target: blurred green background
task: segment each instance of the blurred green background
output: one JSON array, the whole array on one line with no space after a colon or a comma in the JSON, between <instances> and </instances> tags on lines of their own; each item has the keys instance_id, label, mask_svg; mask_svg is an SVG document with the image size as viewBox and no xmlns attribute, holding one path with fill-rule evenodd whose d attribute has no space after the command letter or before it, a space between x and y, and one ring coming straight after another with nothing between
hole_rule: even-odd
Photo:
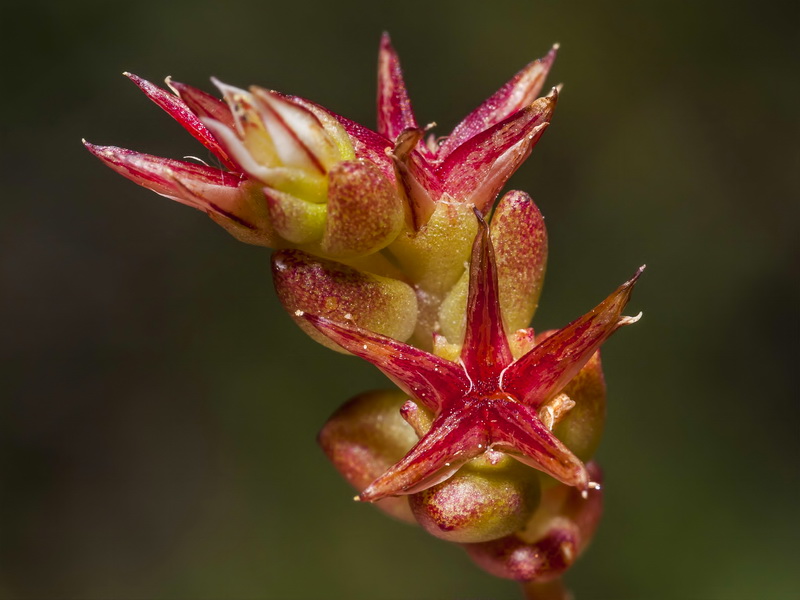
<instances>
[{"instance_id":1,"label":"blurred green background","mask_svg":"<svg viewBox=\"0 0 800 600\"><path fill-rule=\"evenodd\" d=\"M612 598L776 599L798 594L800 402L796 377L798 339L798 86L797 15L765 2L405 2L4 2L0 11L2 77L0 264L0 398L0 598L513 599L519 594L516 584L493 579L473 567L463 551L351 501L352 493L315 446L315 434L329 414L350 395L387 382L365 363L327 351L300 334L277 304L270 282L267 250L239 244L201 214L157 197L114 174L81 148L80 137L175 158L199 152L197 144L121 75L126 69L157 82L167 75L211 90L211 74L240 87L255 83L304 96L366 124L373 124L376 53L381 30L388 29L401 56L420 122L437 121L443 133L523 65L558 41L563 45L550 82L566 84L552 126L512 184L531 193L547 218L551 243L547 285L534 324L538 330L563 325L598 302L642 263L649 264L629 311L646 313L642 322L617 334L603 352L610 393L608 426L599 456L606 470L606 515L592 547L566 578L580 600Z\"/></svg>"}]
</instances>

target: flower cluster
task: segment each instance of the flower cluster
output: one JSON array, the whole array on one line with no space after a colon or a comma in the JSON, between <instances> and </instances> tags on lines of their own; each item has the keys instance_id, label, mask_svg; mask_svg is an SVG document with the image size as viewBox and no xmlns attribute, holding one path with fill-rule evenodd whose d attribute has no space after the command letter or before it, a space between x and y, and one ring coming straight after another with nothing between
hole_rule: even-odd
<instances>
[{"instance_id":1,"label":"flower cluster","mask_svg":"<svg viewBox=\"0 0 800 600\"><path fill-rule=\"evenodd\" d=\"M549 124L559 96L558 87L539 96L558 49L530 63L442 138L417 124L396 54L385 34L379 52L378 123L376 132L305 99L254 86L247 91L215 81L223 99L167 78L170 92L132 74L127 76L152 100L173 117L214 156L218 166L162 158L115 147L86 144L89 151L120 174L157 193L203 211L239 240L273 248L273 275L277 294L289 314L309 336L330 348L366 359L386 374L399 389L364 393L344 404L324 426L318 439L325 453L364 500L401 519L418 524L436 537L462 544L477 565L497 576L528 581L548 581L567 569L590 540L602 510L601 471L591 460L603 428L606 394L598 348L617 329L638 319L621 315L642 269L591 311L559 330L535 334L529 326L538 302L545 271L547 240L543 217L527 193L512 190L496 200L507 180L529 155Z\"/></svg>"}]
</instances>

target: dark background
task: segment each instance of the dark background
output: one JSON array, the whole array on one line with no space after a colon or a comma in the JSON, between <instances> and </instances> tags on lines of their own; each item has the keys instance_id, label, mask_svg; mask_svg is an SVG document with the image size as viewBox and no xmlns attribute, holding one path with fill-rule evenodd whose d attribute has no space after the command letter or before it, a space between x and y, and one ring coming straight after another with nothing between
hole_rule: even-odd
<instances>
[{"instance_id":1,"label":"dark background","mask_svg":"<svg viewBox=\"0 0 800 600\"><path fill-rule=\"evenodd\" d=\"M531 193L547 218L551 243L547 285L534 324L538 330L563 325L598 302L642 263L649 264L629 309L646 315L607 344L603 357L610 391L608 425L599 456L606 470L606 515L592 547L566 578L579 598L741 599L794 597L798 587L799 394L795 375L798 340L798 88L797 15L765 1L611 3L587 2L337 2L4 2L0 10L2 213L0 217L0 443L0 596L7 598L303 598L436 599L517 598L516 584L491 578L472 566L463 551L351 501L352 492L327 463L313 440L326 417L350 395L387 382L367 364L329 352L303 336L280 309L271 288L267 250L239 244L201 214L158 197L111 173L81 147L80 138L175 157L202 152L193 140L119 74L126 69L157 82L167 75L211 90L209 75L242 87L254 83L301 95L366 124L373 124L376 53L381 30L388 29L401 55L420 122L437 120L442 134L518 69L558 40L563 47L549 82L566 84L552 126L512 184Z\"/></svg>"}]
</instances>

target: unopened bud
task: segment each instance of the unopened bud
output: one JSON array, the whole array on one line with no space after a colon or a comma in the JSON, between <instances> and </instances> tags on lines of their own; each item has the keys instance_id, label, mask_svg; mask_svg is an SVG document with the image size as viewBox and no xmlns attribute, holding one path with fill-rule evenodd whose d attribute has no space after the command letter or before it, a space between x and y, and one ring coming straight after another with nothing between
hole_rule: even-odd
<instances>
[{"instance_id":1,"label":"unopened bud","mask_svg":"<svg viewBox=\"0 0 800 600\"><path fill-rule=\"evenodd\" d=\"M481 457L464 466L448 480L411 496L410 503L414 515L423 528L434 536L450 541L464 543L482 542L506 536L523 527L539 504L539 482L536 471L526 467L509 458L494 466Z\"/></svg>"}]
</instances>

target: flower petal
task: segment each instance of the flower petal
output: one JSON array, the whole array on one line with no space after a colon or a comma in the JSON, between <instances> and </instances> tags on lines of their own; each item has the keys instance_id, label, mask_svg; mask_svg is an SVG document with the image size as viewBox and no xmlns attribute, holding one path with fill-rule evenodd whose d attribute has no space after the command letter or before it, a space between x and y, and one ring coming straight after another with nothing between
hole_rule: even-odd
<instances>
[{"instance_id":1,"label":"flower petal","mask_svg":"<svg viewBox=\"0 0 800 600\"><path fill-rule=\"evenodd\" d=\"M324 316L339 322L348 322L397 339L407 339L413 331L417 315L417 302L415 293L410 286L400 281L360 271L336 262L318 258L299 250L281 250L274 254L272 260L273 280L278 296L284 307L295 320L312 338L330 348L341 351L341 346L327 337L298 313L311 313Z\"/></svg>"},{"instance_id":2,"label":"flower petal","mask_svg":"<svg viewBox=\"0 0 800 600\"><path fill-rule=\"evenodd\" d=\"M326 199L327 187L327 178L318 174L310 174L302 169L271 165L277 164L277 154L269 158L270 147L275 153L268 135L261 125L248 125L244 131L244 142L238 133L240 126L232 129L220 122L210 118L204 118L203 122L213 133L246 174L253 179L259 180L269 186L313 202L323 203ZM249 120L244 122L253 123Z\"/></svg>"},{"instance_id":3,"label":"flower petal","mask_svg":"<svg viewBox=\"0 0 800 600\"><path fill-rule=\"evenodd\" d=\"M115 171L138 184L159 194L207 213L211 218L240 241L267 247L274 247L277 239L264 206L263 197L259 188L241 176L203 165L152 156L121 148L96 146L85 142L87 149Z\"/></svg>"},{"instance_id":4,"label":"flower petal","mask_svg":"<svg viewBox=\"0 0 800 600\"><path fill-rule=\"evenodd\" d=\"M475 136L457 148L441 163L436 172L443 184L445 191L458 201L473 203L485 214L506 181L526 158L548 124L557 101L558 94L555 89L549 96L540 99L501 122Z\"/></svg>"},{"instance_id":5,"label":"flower petal","mask_svg":"<svg viewBox=\"0 0 800 600\"><path fill-rule=\"evenodd\" d=\"M485 429L473 426L472 420L463 419L461 413L455 412L435 421L431 429L406 455L403 459L375 480L359 495L362 501L373 502L385 497L415 493L431 487L448 479L463 465L472 458L484 453L487 443L486 433Z\"/></svg>"},{"instance_id":6,"label":"flower petal","mask_svg":"<svg viewBox=\"0 0 800 600\"><path fill-rule=\"evenodd\" d=\"M475 213L479 223L479 229L473 245L469 271L470 275L469 292L467 303L465 336L460 358L473 384L472 393L490 393L496 390L498 379L501 373L513 360L504 329L500 309L497 275L494 252L489 233L489 227L476 208Z\"/></svg>"},{"instance_id":7,"label":"flower petal","mask_svg":"<svg viewBox=\"0 0 800 600\"><path fill-rule=\"evenodd\" d=\"M324 174L337 157L336 148L328 138L322 125L313 113L277 94L263 88L252 86L251 91L256 101L263 121L274 143L281 160L285 165L315 171Z\"/></svg>"},{"instance_id":8,"label":"flower petal","mask_svg":"<svg viewBox=\"0 0 800 600\"><path fill-rule=\"evenodd\" d=\"M144 92L150 99L182 125L189 133L222 161L228 169L239 171L237 166L231 159L210 131L203 124L198 117L182 99L162 89L148 81L128 72L123 73Z\"/></svg>"},{"instance_id":9,"label":"flower petal","mask_svg":"<svg viewBox=\"0 0 800 600\"><path fill-rule=\"evenodd\" d=\"M589 488L589 477L584 464L556 437L551 433L539 419L535 409L517 402L496 402L492 408L496 415L495 420L489 420L493 425L491 432L494 449L506 452L521 462L539 470L568 485L577 487L582 490Z\"/></svg>"},{"instance_id":10,"label":"flower petal","mask_svg":"<svg viewBox=\"0 0 800 600\"><path fill-rule=\"evenodd\" d=\"M556 43L545 57L531 62L506 83L454 128L453 132L440 145L438 154L442 160L459 146L479 133L496 124L529 105L537 98L556 56L558 47Z\"/></svg>"},{"instance_id":11,"label":"flower petal","mask_svg":"<svg viewBox=\"0 0 800 600\"><path fill-rule=\"evenodd\" d=\"M316 315L305 313L299 316L347 351L368 361L377 367L404 391L433 411L437 411L445 398L465 393L469 388L469 383L464 375L463 370L454 363L393 339L359 327L346 326Z\"/></svg>"},{"instance_id":12,"label":"flower petal","mask_svg":"<svg viewBox=\"0 0 800 600\"><path fill-rule=\"evenodd\" d=\"M402 202L393 185L385 178L377 167L366 161L343 161L334 166L329 173L327 221L320 247L326 256L337 258L351 258L376 252L389 244L399 234L404 222L404 212Z\"/></svg>"},{"instance_id":13,"label":"flower petal","mask_svg":"<svg viewBox=\"0 0 800 600\"><path fill-rule=\"evenodd\" d=\"M394 168L392 160L388 154L394 144L383 136L343 116L332 113L346 131L352 143L357 158L367 160L378 166L386 177L391 181L394 177Z\"/></svg>"},{"instance_id":14,"label":"flower petal","mask_svg":"<svg viewBox=\"0 0 800 600\"><path fill-rule=\"evenodd\" d=\"M202 206L197 206L193 200L187 200L179 182L191 182L197 190L220 188L238 188L242 177L208 166L149 155L114 146L99 146L83 141L88 150L113 170L134 182L155 192L202 210Z\"/></svg>"},{"instance_id":15,"label":"flower petal","mask_svg":"<svg viewBox=\"0 0 800 600\"><path fill-rule=\"evenodd\" d=\"M389 33L384 33L381 40L379 53L377 111L378 115L378 133L391 140L395 140L406 128L418 128L413 112L403 77L398 56L391 44Z\"/></svg>"},{"instance_id":16,"label":"flower petal","mask_svg":"<svg viewBox=\"0 0 800 600\"><path fill-rule=\"evenodd\" d=\"M183 100L191 111L200 118L211 118L221 122L231 128L235 127L235 121L230 109L223 101L195 87L176 81L168 76L165 83Z\"/></svg>"},{"instance_id":17,"label":"flower petal","mask_svg":"<svg viewBox=\"0 0 800 600\"><path fill-rule=\"evenodd\" d=\"M519 191L511 191L504 195L499 202L493 214L490 226L492 243L495 249L503 322L507 331L511 332L527 327L532 318L537 306L544 278L547 254L547 238L544 219L529 195Z\"/></svg>"},{"instance_id":18,"label":"flower petal","mask_svg":"<svg viewBox=\"0 0 800 600\"><path fill-rule=\"evenodd\" d=\"M603 342L621 326L636 322L641 317L623 317L621 313L629 299L635 284L643 271L644 266L637 271L635 275L590 312L571 323L536 346L532 350L508 367L502 377L502 385L504 390L516 396L520 401L536 408L549 397L558 392L577 374Z\"/></svg>"},{"instance_id":19,"label":"flower petal","mask_svg":"<svg viewBox=\"0 0 800 600\"><path fill-rule=\"evenodd\" d=\"M435 209L435 204L442 194L442 188L438 178L433 172L419 153L413 151L424 133L419 129L409 129L404 131L399 135L391 156L395 167L396 176L410 210L412 231L417 231L428 222Z\"/></svg>"}]
</instances>

